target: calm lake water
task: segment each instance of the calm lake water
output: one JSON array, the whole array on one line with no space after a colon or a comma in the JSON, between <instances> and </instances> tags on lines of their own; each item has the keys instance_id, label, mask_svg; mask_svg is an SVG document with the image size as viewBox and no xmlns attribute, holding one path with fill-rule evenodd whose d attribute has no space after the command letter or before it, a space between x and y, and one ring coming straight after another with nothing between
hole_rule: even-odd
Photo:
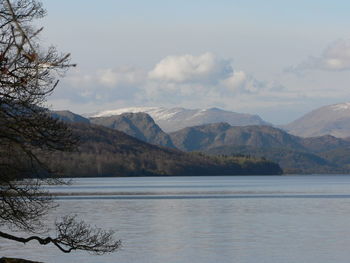
<instances>
[{"instance_id":1,"label":"calm lake water","mask_svg":"<svg viewBox=\"0 0 350 263\"><path fill-rule=\"evenodd\" d=\"M53 247L39 247L35 243L24 245L0 239L0 256L21 257L45 262L100 263L110 262L137 263L218 263L227 262L244 263L327 262L346 263L350 262L350 176L333 175L308 176L196 177L128 178L104 178L74 179L72 186L49 187L50 191L59 193L59 206L47 220L52 223L59 214L75 213L94 225L117 230L116 235L123 243L121 250L115 253L102 256L95 256L82 252L63 254Z\"/></svg>"}]
</instances>

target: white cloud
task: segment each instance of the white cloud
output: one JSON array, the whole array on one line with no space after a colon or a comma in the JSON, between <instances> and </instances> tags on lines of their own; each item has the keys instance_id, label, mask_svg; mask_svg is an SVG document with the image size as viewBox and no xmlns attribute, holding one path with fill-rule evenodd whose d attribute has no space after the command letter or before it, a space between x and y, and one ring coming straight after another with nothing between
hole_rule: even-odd
<instances>
[{"instance_id":1,"label":"white cloud","mask_svg":"<svg viewBox=\"0 0 350 263\"><path fill-rule=\"evenodd\" d=\"M209 93L212 97L216 92L219 96L226 96L231 97L243 93L255 93L265 86L264 83L258 81L252 76L241 70L234 70L229 60L220 58L211 53L205 53L198 56L189 55L169 56L160 61L148 74L149 80L147 87L145 91L149 96L158 97L163 97L168 100L170 95L177 97L182 97L182 101L188 96L194 96L198 98L202 95L207 96Z\"/></svg>"},{"instance_id":2,"label":"white cloud","mask_svg":"<svg viewBox=\"0 0 350 263\"><path fill-rule=\"evenodd\" d=\"M262 82L255 79L253 76L249 75L243 71L235 71L231 76L226 79L223 80L222 83L224 87L234 92L239 93L256 93L265 88L265 83Z\"/></svg>"},{"instance_id":3,"label":"white cloud","mask_svg":"<svg viewBox=\"0 0 350 263\"><path fill-rule=\"evenodd\" d=\"M224 85L225 85L229 88L233 90L236 90L243 86L246 82L247 80L247 76L245 72L241 71L238 71L233 74L233 75L228 78L224 80L223 81Z\"/></svg>"},{"instance_id":4,"label":"white cloud","mask_svg":"<svg viewBox=\"0 0 350 263\"><path fill-rule=\"evenodd\" d=\"M350 70L350 39L342 39L332 43L324 50L320 56L316 57L311 56L300 64L296 66L291 67L286 70L287 72L302 73L308 70L314 70L337 71L341 71Z\"/></svg>"},{"instance_id":5,"label":"white cloud","mask_svg":"<svg viewBox=\"0 0 350 263\"><path fill-rule=\"evenodd\" d=\"M132 100L139 91L140 87L146 82L146 73L145 71L130 67L120 67L122 68L110 69L101 69L96 72L90 73L85 73L78 70L70 72L66 78L62 82L59 88L56 89L52 99L59 100L65 99L70 100L75 103L87 103L94 102L98 104L108 103L112 101L121 100Z\"/></svg>"},{"instance_id":6,"label":"white cloud","mask_svg":"<svg viewBox=\"0 0 350 263\"><path fill-rule=\"evenodd\" d=\"M160 61L155 67L149 74L150 79L161 81L182 83L187 82L201 82L199 83L208 82L215 82L219 79L225 78L232 73L233 70L230 61L218 58L218 57L211 53L205 53L198 56L189 55L173 56L169 56Z\"/></svg>"},{"instance_id":7,"label":"white cloud","mask_svg":"<svg viewBox=\"0 0 350 263\"><path fill-rule=\"evenodd\" d=\"M131 85L140 83L144 80L145 76L144 72L135 68L131 67L120 67L122 68L112 69L103 69L98 71L96 76L98 80L99 83L106 86L110 86L112 87L118 85Z\"/></svg>"}]
</instances>

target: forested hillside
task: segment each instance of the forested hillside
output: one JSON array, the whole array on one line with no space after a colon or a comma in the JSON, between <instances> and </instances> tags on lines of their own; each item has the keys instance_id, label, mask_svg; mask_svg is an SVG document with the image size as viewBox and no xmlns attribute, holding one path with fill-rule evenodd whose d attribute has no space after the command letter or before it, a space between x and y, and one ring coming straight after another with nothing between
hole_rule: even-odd
<instances>
[{"instance_id":1,"label":"forested hillside","mask_svg":"<svg viewBox=\"0 0 350 263\"><path fill-rule=\"evenodd\" d=\"M289 134L283 130L267 126L256 126L234 127L226 123L216 123L186 128L170 134L175 146L184 151L201 151L208 154L234 156L238 155L251 156L259 158L265 158L277 162L281 166L285 173L346 173L350 172L350 158L347 157L350 150L350 141L328 135L319 137L303 138Z\"/></svg>"},{"instance_id":2,"label":"forested hillside","mask_svg":"<svg viewBox=\"0 0 350 263\"><path fill-rule=\"evenodd\" d=\"M253 175L281 174L282 172L278 164L259 158L237 157L209 156L198 153L185 153L178 150L158 146L149 144L115 130L91 124L77 123L71 125L74 132L80 139L79 151L70 153L59 153L51 154L46 160L52 168L65 176L76 177L105 176L149 176L172 175L184 176L193 175Z\"/></svg>"}]
</instances>

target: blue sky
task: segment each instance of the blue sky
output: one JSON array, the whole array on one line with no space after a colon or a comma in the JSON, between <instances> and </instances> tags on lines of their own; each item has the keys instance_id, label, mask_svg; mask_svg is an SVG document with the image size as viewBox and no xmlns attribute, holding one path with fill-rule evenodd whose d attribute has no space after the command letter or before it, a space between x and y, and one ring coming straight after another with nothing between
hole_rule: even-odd
<instances>
[{"instance_id":1,"label":"blue sky","mask_svg":"<svg viewBox=\"0 0 350 263\"><path fill-rule=\"evenodd\" d=\"M349 88L350 80L350 28L350 1L277 0L213 1L197 0L159 1L73 0L46 0L42 1L49 14L38 23L46 27L42 39L47 45L54 44L60 51L72 53L72 60L78 64L78 68L69 72L49 101L53 108L61 109L68 108L79 113L133 106L181 106L191 108L219 107L239 112L257 113L268 121L279 124L288 122L317 107L350 100Z\"/></svg>"}]
</instances>

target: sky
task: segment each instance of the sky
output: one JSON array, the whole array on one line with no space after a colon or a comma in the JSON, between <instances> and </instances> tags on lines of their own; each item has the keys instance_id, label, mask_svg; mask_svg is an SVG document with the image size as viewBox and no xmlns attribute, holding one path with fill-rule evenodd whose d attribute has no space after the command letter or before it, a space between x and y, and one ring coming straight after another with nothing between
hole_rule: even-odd
<instances>
[{"instance_id":1,"label":"sky","mask_svg":"<svg viewBox=\"0 0 350 263\"><path fill-rule=\"evenodd\" d=\"M127 107L150 106L197 108L207 108L216 107L237 112L257 114L265 120L275 124L285 124L320 106L350 101L350 15L350 1L340 0L215 0L146 0L100 0L42 0L48 15L36 23L46 28L40 39L45 46L54 45L60 52L71 53L72 60L79 67L69 70L48 101L53 109L68 109L79 114Z\"/></svg>"}]
</instances>

